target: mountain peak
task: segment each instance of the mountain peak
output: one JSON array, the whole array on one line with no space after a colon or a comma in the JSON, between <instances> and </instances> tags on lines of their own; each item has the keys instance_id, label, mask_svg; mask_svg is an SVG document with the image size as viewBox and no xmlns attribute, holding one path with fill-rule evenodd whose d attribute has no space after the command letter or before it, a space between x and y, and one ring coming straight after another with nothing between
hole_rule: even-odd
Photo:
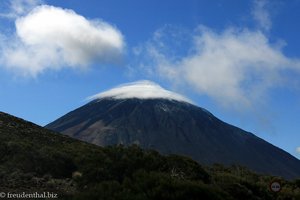
<instances>
[{"instance_id":1,"label":"mountain peak","mask_svg":"<svg viewBox=\"0 0 300 200\"><path fill-rule=\"evenodd\" d=\"M148 81L143 81L120 86L94 96L95 100L72 111L51 123L46 126L47 128L81 140L102 146L106 146L122 144L126 146L136 144L145 149L153 149L165 154L175 154L188 156L198 162L207 165L215 163L220 163L226 165L231 165L236 164L245 166L257 172L290 178L298 178L300 174L300 161L289 154L252 134L241 129L226 123L217 118L207 111L197 106L185 102L184 97L164 89L158 85Z\"/></svg>"},{"instance_id":2,"label":"mountain peak","mask_svg":"<svg viewBox=\"0 0 300 200\"><path fill-rule=\"evenodd\" d=\"M181 95L163 88L159 85L151 81L145 80L140 80L142 81L133 82L125 84L123 84L111 89L104 92L99 93L88 98L88 99L92 100L105 98L124 99L136 98L141 99L163 99L174 100L183 102L192 103L192 101L185 97Z\"/></svg>"}]
</instances>

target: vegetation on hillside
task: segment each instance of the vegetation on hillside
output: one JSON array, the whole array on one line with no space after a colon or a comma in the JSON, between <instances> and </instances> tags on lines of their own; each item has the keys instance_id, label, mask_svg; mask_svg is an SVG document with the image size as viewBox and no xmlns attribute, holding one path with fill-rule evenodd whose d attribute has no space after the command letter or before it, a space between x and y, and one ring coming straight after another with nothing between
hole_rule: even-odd
<instances>
[{"instance_id":1,"label":"vegetation on hillside","mask_svg":"<svg viewBox=\"0 0 300 200\"><path fill-rule=\"evenodd\" d=\"M209 200L228 199L251 199L255 200L264 199L300 199L300 180L288 181L278 177L265 176L256 174L240 166L225 167L221 165L216 165L205 168L189 158L175 155L164 156L155 151L141 149L137 146L124 147L120 146L104 148L78 141L44 129L26 121L0 113L0 192L56 192L60 199L117 199L140 200L155 199L204 199ZM277 193L269 191L269 184L275 179L281 182L282 190Z\"/></svg>"}]
</instances>

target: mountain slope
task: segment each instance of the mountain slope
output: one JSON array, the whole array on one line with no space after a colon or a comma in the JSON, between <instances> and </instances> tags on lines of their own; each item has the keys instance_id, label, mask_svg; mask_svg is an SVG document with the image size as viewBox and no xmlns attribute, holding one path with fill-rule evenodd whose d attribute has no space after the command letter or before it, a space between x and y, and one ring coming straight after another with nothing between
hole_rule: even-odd
<instances>
[{"instance_id":1,"label":"mountain slope","mask_svg":"<svg viewBox=\"0 0 300 200\"><path fill-rule=\"evenodd\" d=\"M221 163L227 165L236 164L246 166L253 170L260 173L276 175L282 176L288 178L296 178L300 177L300 161L284 151L272 145L250 133L221 121L207 111L190 103L186 100L166 96L164 92L155 85L152 88L147 81L145 90L142 89L145 83L131 84L129 89L126 85L119 88L96 95L97 99L71 112L46 126L48 128L78 139L102 146L121 144L128 145L133 144L137 144L146 149L154 149L165 154L173 154L186 155L203 164ZM151 95L140 95L144 91ZM155 93L157 96L150 96Z\"/></svg>"},{"instance_id":2,"label":"mountain slope","mask_svg":"<svg viewBox=\"0 0 300 200\"><path fill-rule=\"evenodd\" d=\"M63 199L69 197L76 197L76 199L136 199L140 195L148 190L148 188L144 188L132 193L126 191L132 190L131 185L125 185L129 180L132 184L132 187L141 183L140 181L149 181L154 180L161 181L165 186L176 187L179 192L187 193L184 190L192 180L201 182L207 184L210 182L210 176L202 167L193 161L186 158L173 156L169 157L164 157L153 151L143 151L137 147L125 148L121 147L109 148L102 148L98 146L79 141L48 130L31 123L4 113L0 112L0 146L1 150L0 175L0 192L16 192L53 192L58 194L59 199ZM188 194L203 195L210 199L221 199L220 196L225 194L220 189L216 189L212 186L194 185L193 188L197 190ZM176 184L172 186L171 174L172 170L179 168L187 181L182 180L178 189ZM167 194L167 191L157 191L157 195ZM114 198L109 198L117 192L119 196ZM127 181L124 186L122 185L125 180ZM156 187L161 185L157 182ZM150 178L151 173L154 177Z\"/></svg>"},{"instance_id":3,"label":"mountain slope","mask_svg":"<svg viewBox=\"0 0 300 200\"><path fill-rule=\"evenodd\" d=\"M234 166L230 168L225 168L219 165L204 169L199 164L188 158L173 155L169 156L163 156L154 151L146 151L134 146L126 148L121 146L104 148L76 140L48 130L26 121L0 112L0 154L0 186L1 196L10 193L37 193L49 192L57 195L58 199L88 199L92 200L111 199L119 200L134 199L164 199L168 200L185 199L229 200L242 199L260 199L269 200L278 199L299 198L299 181L288 182L283 179L276 179L282 183L283 189L278 195L267 190L268 186L275 177L261 176L239 166Z\"/></svg>"}]
</instances>

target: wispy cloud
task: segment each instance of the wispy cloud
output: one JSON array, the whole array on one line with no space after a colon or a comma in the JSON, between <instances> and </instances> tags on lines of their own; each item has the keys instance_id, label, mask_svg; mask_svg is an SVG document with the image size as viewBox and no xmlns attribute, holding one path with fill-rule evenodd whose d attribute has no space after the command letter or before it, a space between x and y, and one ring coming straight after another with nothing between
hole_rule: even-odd
<instances>
[{"instance_id":1,"label":"wispy cloud","mask_svg":"<svg viewBox=\"0 0 300 200\"><path fill-rule=\"evenodd\" d=\"M246 28L239 28L231 27L226 29L221 32L216 32L207 27L201 26L194 31L190 36L192 45L185 55L180 57L173 57L163 51L168 44L163 38L172 38L166 33L170 31L160 30L160 38L163 40L158 40L155 33L154 38L146 44L143 51L138 51L141 55L150 57L151 63L142 63L143 68L151 69L153 76L157 74L173 83L186 86L186 88L190 88L199 94L206 95L214 99L222 105L239 108L249 108L254 104L263 99L269 90L275 87L282 86L289 77L285 77L284 73L288 71L300 73L300 60L287 57L282 50L282 43L274 44L270 42L266 35L259 30L250 30ZM181 38L173 38L177 41ZM163 37L163 33L168 35Z\"/></svg>"},{"instance_id":2,"label":"wispy cloud","mask_svg":"<svg viewBox=\"0 0 300 200\"><path fill-rule=\"evenodd\" d=\"M296 151L300 156L300 147L298 147L297 146Z\"/></svg>"},{"instance_id":3,"label":"wispy cloud","mask_svg":"<svg viewBox=\"0 0 300 200\"><path fill-rule=\"evenodd\" d=\"M160 98L174 100L187 102L192 103L192 101L185 97L176 93L167 90L163 88L157 84L153 82L145 80L141 81L139 81L131 83L121 85L104 92L91 96L93 97L88 97L88 100L105 98L126 99L130 98L147 99L155 99Z\"/></svg>"},{"instance_id":4,"label":"wispy cloud","mask_svg":"<svg viewBox=\"0 0 300 200\"><path fill-rule=\"evenodd\" d=\"M167 80L174 85L190 89L201 95L207 95L218 102L225 107L246 109L263 102L268 95L270 90L279 87L288 87L293 80L293 76L287 76L288 73L296 74L300 72L300 58L293 58L286 56L283 50L285 43L281 40L273 42L269 40L267 31L271 28L272 24L270 13L270 2L266 0L253 0L252 16L257 25L256 29L251 29L241 26L231 26L224 29L216 31L201 24L194 31L175 28L171 26L166 26L156 31L151 39L144 44L134 49L134 53L139 57L139 65L141 70L150 77L159 75L162 78Z\"/></svg>"},{"instance_id":5,"label":"wispy cloud","mask_svg":"<svg viewBox=\"0 0 300 200\"><path fill-rule=\"evenodd\" d=\"M11 36L3 35L1 42L1 64L7 68L16 72L19 74L35 76L43 72L48 69L53 69L57 70L67 66L76 69L81 68L85 68L90 64L94 62L98 63L115 62L120 59L125 46L123 36L117 28L101 20L89 20L71 10L46 5L42 5L36 7L27 14L16 17L15 22L16 32ZM24 10L17 7L15 9L17 13L23 13Z\"/></svg>"},{"instance_id":6,"label":"wispy cloud","mask_svg":"<svg viewBox=\"0 0 300 200\"><path fill-rule=\"evenodd\" d=\"M44 2L41 0L11 0L6 2L8 2L7 8L8 7L6 10L0 13L0 17L4 17L12 19L14 19L28 13L29 12L34 8L37 6L42 4Z\"/></svg>"},{"instance_id":7,"label":"wispy cloud","mask_svg":"<svg viewBox=\"0 0 300 200\"><path fill-rule=\"evenodd\" d=\"M255 0L253 6L252 14L254 19L255 19L259 27L260 28L266 31L270 30L270 29L272 25L271 17L269 11L269 1L267 0Z\"/></svg>"}]
</instances>

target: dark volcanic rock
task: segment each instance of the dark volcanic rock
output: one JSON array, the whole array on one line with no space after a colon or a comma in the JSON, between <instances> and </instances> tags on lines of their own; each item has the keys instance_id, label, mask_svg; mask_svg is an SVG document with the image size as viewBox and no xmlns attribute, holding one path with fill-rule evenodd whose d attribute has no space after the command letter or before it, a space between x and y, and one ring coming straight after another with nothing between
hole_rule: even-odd
<instances>
[{"instance_id":1,"label":"dark volcanic rock","mask_svg":"<svg viewBox=\"0 0 300 200\"><path fill-rule=\"evenodd\" d=\"M101 98L93 101L69 113L45 127L79 139L102 146L121 144L128 145L133 144L137 144L146 149L154 149L166 154L179 154L189 156L200 163L205 164L220 163L228 165L235 164L246 166L255 171L262 173L283 176L287 178L300 178L300 161L286 152L274 146L250 133L221 121L205 110L201 108L185 102L180 102L175 100L159 99L138 99L136 98L126 99Z\"/></svg>"}]
</instances>

